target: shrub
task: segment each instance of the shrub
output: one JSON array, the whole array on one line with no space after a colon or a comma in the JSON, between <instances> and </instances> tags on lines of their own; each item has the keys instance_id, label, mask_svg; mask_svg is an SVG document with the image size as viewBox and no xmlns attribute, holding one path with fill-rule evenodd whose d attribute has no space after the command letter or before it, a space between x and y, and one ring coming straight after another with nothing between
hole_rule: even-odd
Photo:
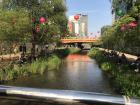
<instances>
[{"instance_id":1,"label":"shrub","mask_svg":"<svg viewBox=\"0 0 140 105\"><path fill-rule=\"evenodd\" d=\"M92 57L90 58L95 58L99 52L99 50L95 48L93 48L88 52L88 56Z\"/></svg>"},{"instance_id":2,"label":"shrub","mask_svg":"<svg viewBox=\"0 0 140 105\"><path fill-rule=\"evenodd\" d=\"M47 64L47 69L50 70L58 69L61 63L61 62L60 58L55 55L54 55L50 57L49 57L47 61L48 61Z\"/></svg>"},{"instance_id":3,"label":"shrub","mask_svg":"<svg viewBox=\"0 0 140 105\"><path fill-rule=\"evenodd\" d=\"M58 49L54 51L54 54L58 56L59 58L63 58L67 56L69 54L69 50L67 49Z\"/></svg>"},{"instance_id":4,"label":"shrub","mask_svg":"<svg viewBox=\"0 0 140 105\"><path fill-rule=\"evenodd\" d=\"M79 48L71 47L72 48L68 48L69 52L69 54L73 54L81 52L80 51L80 49Z\"/></svg>"},{"instance_id":5,"label":"shrub","mask_svg":"<svg viewBox=\"0 0 140 105\"><path fill-rule=\"evenodd\" d=\"M136 73L133 71L131 71L131 69L129 65L128 64L122 65L118 65L114 62L113 61L109 61L108 62L109 58L105 57L102 51L100 51L96 49L91 49L93 50L89 51L88 55L96 59L99 65L103 71L107 72L107 73L110 78L111 82L114 87L116 91L116 92L121 93L121 94L135 97L136 96L140 96L140 74Z\"/></svg>"},{"instance_id":6,"label":"shrub","mask_svg":"<svg viewBox=\"0 0 140 105\"><path fill-rule=\"evenodd\" d=\"M101 68L103 71L107 71L111 70L111 64L109 62L105 62L101 64Z\"/></svg>"},{"instance_id":7,"label":"shrub","mask_svg":"<svg viewBox=\"0 0 140 105\"><path fill-rule=\"evenodd\" d=\"M55 55L53 55L47 59L39 59L30 64L26 64L21 66L18 66L11 68L11 66L8 66L3 69L0 70L0 81L6 81L11 80L18 77L19 76L27 76L31 74L38 74L42 75L45 71L46 70L51 70L58 69L61 63L61 61L59 57Z\"/></svg>"}]
</instances>

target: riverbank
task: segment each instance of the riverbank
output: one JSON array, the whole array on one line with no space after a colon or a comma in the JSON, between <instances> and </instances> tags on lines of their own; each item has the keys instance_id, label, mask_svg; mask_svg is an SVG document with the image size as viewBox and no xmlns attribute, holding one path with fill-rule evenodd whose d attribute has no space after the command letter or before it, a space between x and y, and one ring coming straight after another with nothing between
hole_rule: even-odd
<instances>
[{"instance_id":1,"label":"riverbank","mask_svg":"<svg viewBox=\"0 0 140 105\"><path fill-rule=\"evenodd\" d=\"M119 55L117 56L121 57L123 53L127 59L130 60L134 61L138 59L138 56L133 55L125 53L119 52L120 51L114 51ZM114 52L113 50L109 50L104 48L98 48L99 50L104 51L109 53Z\"/></svg>"},{"instance_id":2,"label":"riverbank","mask_svg":"<svg viewBox=\"0 0 140 105\"><path fill-rule=\"evenodd\" d=\"M68 49L58 49L54 51L54 52L50 54L52 55L47 55L46 57L42 57L38 58L30 63L26 62L22 64L17 64L14 60L12 63L8 64L4 67L3 66L0 70L0 83L1 83L11 80L15 79L19 77L28 76L36 74L43 75L43 73L47 70L58 70L61 64L61 59L62 59L72 53L76 53L80 51L79 49L71 48Z\"/></svg>"},{"instance_id":3,"label":"riverbank","mask_svg":"<svg viewBox=\"0 0 140 105\"><path fill-rule=\"evenodd\" d=\"M140 97L140 73L139 73L135 70L128 64L125 63L123 64L115 62L117 61L116 57L111 57L107 56L105 52L95 48L94 48L90 50L88 54L91 58L95 58L98 63L100 68L105 72L110 79L110 83L111 83L115 91L123 95L126 95L136 97Z\"/></svg>"},{"instance_id":4,"label":"riverbank","mask_svg":"<svg viewBox=\"0 0 140 105\"><path fill-rule=\"evenodd\" d=\"M16 53L18 54L12 54L0 55L0 60L1 62L4 61L12 60L19 59L19 57L21 53Z\"/></svg>"},{"instance_id":5,"label":"riverbank","mask_svg":"<svg viewBox=\"0 0 140 105\"><path fill-rule=\"evenodd\" d=\"M58 67L59 67L61 63L61 59L55 55L53 55L49 57L45 59L46 58L40 58L34 61L30 64L26 63L28 64L19 65L15 64L9 65L5 67L0 70L0 80L1 82L5 82L11 80L18 78L16 77L29 76L35 74L37 74L42 75L45 71L46 70L51 70L58 69Z\"/></svg>"}]
</instances>

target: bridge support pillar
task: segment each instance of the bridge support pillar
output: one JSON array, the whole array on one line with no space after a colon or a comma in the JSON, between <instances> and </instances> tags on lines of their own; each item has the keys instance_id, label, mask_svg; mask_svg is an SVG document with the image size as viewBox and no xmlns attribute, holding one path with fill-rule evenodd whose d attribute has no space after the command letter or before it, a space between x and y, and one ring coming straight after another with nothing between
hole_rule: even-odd
<instances>
[{"instance_id":1,"label":"bridge support pillar","mask_svg":"<svg viewBox=\"0 0 140 105\"><path fill-rule=\"evenodd\" d=\"M81 50L85 47L81 44L83 43L78 43L78 48L80 48Z\"/></svg>"}]
</instances>

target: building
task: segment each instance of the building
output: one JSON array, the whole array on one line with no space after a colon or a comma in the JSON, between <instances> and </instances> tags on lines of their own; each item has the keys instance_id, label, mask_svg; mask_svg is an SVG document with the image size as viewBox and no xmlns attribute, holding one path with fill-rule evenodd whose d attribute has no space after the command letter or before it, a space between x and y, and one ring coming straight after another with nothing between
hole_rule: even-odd
<instances>
[{"instance_id":1,"label":"building","mask_svg":"<svg viewBox=\"0 0 140 105\"><path fill-rule=\"evenodd\" d=\"M74 15L69 17L69 21L68 25L69 31L70 33L80 37L87 36L88 34L88 16L87 15L77 14L78 18L78 19L73 18L77 15Z\"/></svg>"}]
</instances>

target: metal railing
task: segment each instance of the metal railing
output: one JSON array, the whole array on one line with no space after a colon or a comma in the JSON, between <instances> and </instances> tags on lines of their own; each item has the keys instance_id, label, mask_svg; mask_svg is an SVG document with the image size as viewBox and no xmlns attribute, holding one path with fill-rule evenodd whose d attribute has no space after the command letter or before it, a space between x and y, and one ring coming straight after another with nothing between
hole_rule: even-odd
<instances>
[{"instance_id":1,"label":"metal railing","mask_svg":"<svg viewBox=\"0 0 140 105\"><path fill-rule=\"evenodd\" d=\"M95 104L96 105L140 105L140 98L132 98L125 96L115 96L107 94L103 94L90 92L74 91L70 90L62 90L44 89L38 89L32 88L18 87L8 86L0 85L0 98L3 99L21 100L33 101L46 102L50 102L48 101L54 102L65 103L63 102L67 103L71 102L72 103L81 103L93 105Z\"/></svg>"}]
</instances>

